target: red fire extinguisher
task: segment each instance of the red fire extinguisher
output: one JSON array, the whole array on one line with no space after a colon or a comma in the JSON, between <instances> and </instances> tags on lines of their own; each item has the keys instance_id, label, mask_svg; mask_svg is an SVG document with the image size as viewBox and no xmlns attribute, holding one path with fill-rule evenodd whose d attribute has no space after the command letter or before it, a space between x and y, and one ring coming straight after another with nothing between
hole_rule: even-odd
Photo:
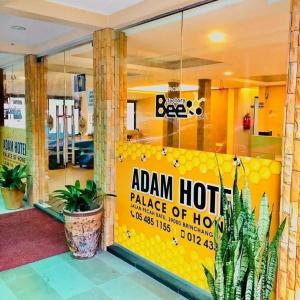
<instances>
[{"instance_id":1,"label":"red fire extinguisher","mask_svg":"<svg viewBox=\"0 0 300 300\"><path fill-rule=\"evenodd\" d=\"M243 129L246 130L250 129L251 123L251 117L249 113L248 113L244 116L243 121Z\"/></svg>"}]
</instances>

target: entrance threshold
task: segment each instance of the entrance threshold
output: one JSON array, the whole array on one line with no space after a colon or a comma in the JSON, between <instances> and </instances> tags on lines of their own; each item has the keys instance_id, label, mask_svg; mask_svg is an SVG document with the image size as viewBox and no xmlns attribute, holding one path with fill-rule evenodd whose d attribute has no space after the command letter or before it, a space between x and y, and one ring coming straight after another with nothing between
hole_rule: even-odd
<instances>
[{"instance_id":1,"label":"entrance threshold","mask_svg":"<svg viewBox=\"0 0 300 300\"><path fill-rule=\"evenodd\" d=\"M36 203L35 202L34 207L42 211L51 216L57 220L63 223L64 223L64 218L63 214L60 213L56 211L49 205L45 202L41 203Z\"/></svg>"},{"instance_id":2,"label":"entrance threshold","mask_svg":"<svg viewBox=\"0 0 300 300\"><path fill-rule=\"evenodd\" d=\"M137 268L156 280L160 282L174 291L188 299L195 300L212 300L212 297L205 291L186 281L154 264L145 259L138 255L117 244L115 244L107 248L107 251L111 253Z\"/></svg>"}]
</instances>

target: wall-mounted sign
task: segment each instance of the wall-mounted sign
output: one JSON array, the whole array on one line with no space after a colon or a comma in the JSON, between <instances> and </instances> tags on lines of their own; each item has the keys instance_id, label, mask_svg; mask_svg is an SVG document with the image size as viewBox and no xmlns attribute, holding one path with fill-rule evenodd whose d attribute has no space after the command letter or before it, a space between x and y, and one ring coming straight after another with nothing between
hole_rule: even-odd
<instances>
[{"instance_id":1,"label":"wall-mounted sign","mask_svg":"<svg viewBox=\"0 0 300 300\"><path fill-rule=\"evenodd\" d=\"M84 74L77 74L75 75L74 76L74 90L75 94L77 92L82 92L86 91L86 75Z\"/></svg>"},{"instance_id":2,"label":"wall-mounted sign","mask_svg":"<svg viewBox=\"0 0 300 300\"><path fill-rule=\"evenodd\" d=\"M0 143L1 149L1 158L0 156L1 163L9 167L13 167L16 165L20 164L22 165L26 163L26 155L27 151L26 142L26 129L13 128L3 127L1 129L1 139Z\"/></svg>"},{"instance_id":3,"label":"wall-mounted sign","mask_svg":"<svg viewBox=\"0 0 300 300\"><path fill-rule=\"evenodd\" d=\"M196 116L199 118L203 118L204 114L204 107L205 97L197 100L191 100L180 98L166 98L165 95L156 95L155 105L156 109L155 114L157 118L182 118L184 119L189 117Z\"/></svg>"},{"instance_id":4,"label":"wall-mounted sign","mask_svg":"<svg viewBox=\"0 0 300 300\"><path fill-rule=\"evenodd\" d=\"M18 128L22 128L25 129L26 127L26 121L25 102L25 98L23 97L9 97L7 103L4 103L4 123L6 127Z\"/></svg>"},{"instance_id":5,"label":"wall-mounted sign","mask_svg":"<svg viewBox=\"0 0 300 300\"><path fill-rule=\"evenodd\" d=\"M122 143L117 146L117 197L115 231L115 241L126 248L201 288L208 290L202 264L206 264L213 271L214 253L213 235L214 231L214 219L221 215L219 179L217 165L214 153L171 148L165 148L142 144ZM274 217L279 215L280 182L281 164L276 161L242 157L252 195L252 206L256 208L257 213L261 197L264 191L268 195L274 218L271 230L273 235L279 220ZM230 199L235 168L232 155L218 154L218 159L227 193ZM239 186L242 187L244 182L244 175L241 169L239 175ZM219 228L222 233L223 229L222 223Z\"/></svg>"}]
</instances>

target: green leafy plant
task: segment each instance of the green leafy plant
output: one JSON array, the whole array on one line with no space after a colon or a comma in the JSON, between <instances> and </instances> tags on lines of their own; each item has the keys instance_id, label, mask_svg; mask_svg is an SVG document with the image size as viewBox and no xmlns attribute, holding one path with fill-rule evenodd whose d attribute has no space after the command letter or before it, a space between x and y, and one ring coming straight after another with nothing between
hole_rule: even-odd
<instances>
[{"instance_id":1,"label":"green leafy plant","mask_svg":"<svg viewBox=\"0 0 300 300\"><path fill-rule=\"evenodd\" d=\"M261 201L258 222L255 221L255 211L251 206L251 201L249 188L246 179L244 191L239 191L237 183L238 175L237 167L233 187L233 197L232 201L228 201L224 189L222 177L219 170L221 186L221 203L223 210L223 214L224 230L221 236L218 227L221 220L219 219L215 221L214 243L216 247L214 269L214 276L204 265L204 270L206 275L208 284L214 300L269 300L273 286L277 268L279 242L285 226L286 220L282 222L272 240L270 242L270 227L272 220L272 213L269 212L269 204L266 194L263 194Z\"/></svg>"},{"instance_id":2,"label":"green leafy plant","mask_svg":"<svg viewBox=\"0 0 300 300\"><path fill-rule=\"evenodd\" d=\"M27 174L26 176L26 167L27 166L23 165L24 166L18 165L12 168L8 168L7 166L3 165L2 164L0 171L0 186L12 190L19 190L23 192L24 193L25 191Z\"/></svg>"},{"instance_id":3,"label":"green leafy plant","mask_svg":"<svg viewBox=\"0 0 300 300\"><path fill-rule=\"evenodd\" d=\"M115 196L111 194L106 194L98 190L96 184L93 180L87 180L85 188L81 188L80 180L77 180L74 185L67 185L65 190L58 189L53 192L53 196L65 202L65 209L70 212L85 211L89 211L98 208L102 205L103 199L106 196Z\"/></svg>"}]
</instances>

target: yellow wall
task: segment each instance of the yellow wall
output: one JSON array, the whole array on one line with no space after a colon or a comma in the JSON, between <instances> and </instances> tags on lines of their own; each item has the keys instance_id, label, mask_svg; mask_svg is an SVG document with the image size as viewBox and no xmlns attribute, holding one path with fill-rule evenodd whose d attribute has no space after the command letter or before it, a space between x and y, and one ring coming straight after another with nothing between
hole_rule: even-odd
<instances>
[{"instance_id":1,"label":"yellow wall","mask_svg":"<svg viewBox=\"0 0 300 300\"><path fill-rule=\"evenodd\" d=\"M214 144L223 144L222 148L216 145L215 151L224 153L226 152L227 134L227 121L228 93L227 89L223 90L212 90L211 97L211 132L210 130L211 137L214 141Z\"/></svg>"},{"instance_id":2,"label":"yellow wall","mask_svg":"<svg viewBox=\"0 0 300 300\"><path fill-rule=\"evenodd\" d=\"M273 136L278 137L283 137L283 122L284 108L286 93L286 85L281 86L261 87L259 96L261 101L264 102L264 108L259 109L259 124L258 131L267 131L271 130ZM266 94L268 96L266 99Z\"/></svg>"},{"instance_id":3,"label":"yellow wall","mask_svg":"<svg viewBox=\"0 0 300 300\"><path fill-rule=\"evenodd\" d=\"M251 136L253 133L252 127L253 123L253 108L251 107L254 103L255 96L259 96L260 102L264 102L264 107L259 109L258 118L258 131L265 131L270 130L273 132L273 136L278 137L282 137L283 133L283 127L285 95L285 85L277 86L268 87L269 98L265 100L265 95L266 87L257 87L236 89L236 95L234 113L233 143L233 152L238 155L251 156ZM243 130L243 118L246 113L250 113L251 117L251 129L247 130Z\"/></svg>"},{"instance_id":4,"label":"yellow wall","mask_svg":"<svg viewBox=\"0 0 300 300\"><path fill-rule=\"evenodd\" d=\"M245 114L249 113L251 117L251 126L253 123L253 108L251 108L254 102L254 98L259 95L259 87L253 87L251 88L244 88L238 89L237 96L235 103L234 131L233 134L234 154L248 156L250 155L250 144L252 132L252 127L248 130L243 130L243 118Z\"/></svg>"}]
</instances>

